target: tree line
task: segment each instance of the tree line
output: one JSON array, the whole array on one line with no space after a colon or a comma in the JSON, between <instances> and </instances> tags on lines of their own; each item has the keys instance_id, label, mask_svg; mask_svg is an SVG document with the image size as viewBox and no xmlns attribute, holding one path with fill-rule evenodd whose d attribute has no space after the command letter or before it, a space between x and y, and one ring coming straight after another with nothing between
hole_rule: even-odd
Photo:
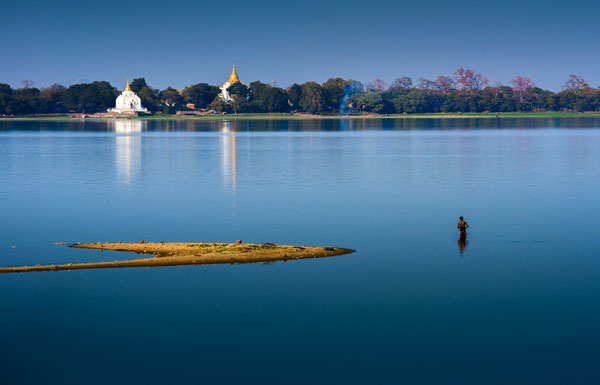
<instances>
[{"instance_id":1,"label":"tree line","mask_svg":"<svg viewBox=\"0 0 600 385\"><path fill-rule=\"evenodd\" d=\"M415 82L409 77L399 77L389 84L379 78L366 84L350 79L332 78L321 84L311 81L284 88L256 81L249 84L235 83L228 89L231 99L227 103L220 98L218 87L205 83L193 84L180 91L170 87L160 91L148 85L143 77L135 79L130 83L131 89L141 98L143 106L152 112L172 113L193 108L231 113L262 113L295 112L315 114L331 114L370 113L389 114L479 112L574 111L584 112L600 111L600 90L592 87L580 76L570 75L559 93L539 88L529 77L515 76L508 85L498 84L490 85L487 78L471 69L460 68L451 76L439 76L434 79L419 78ZM16 115L71 112L84 113L102 112L114 106L116 97L121 93L107 81L98 81L65 87L57 84L41 89L35 88L31 80L24 80L22 88L13 89L7 84L0 83L0 115Z\"/></svg>"}]
</instances>

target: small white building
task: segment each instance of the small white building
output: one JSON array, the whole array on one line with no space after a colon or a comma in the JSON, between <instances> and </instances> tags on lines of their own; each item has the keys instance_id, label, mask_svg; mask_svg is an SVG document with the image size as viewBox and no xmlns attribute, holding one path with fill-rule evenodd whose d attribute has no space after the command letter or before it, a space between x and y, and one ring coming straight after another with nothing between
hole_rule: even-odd
<instances>
[{"instance_id":1,"label":"small white building","mask_svg":"<svg viewBox=\"0 0 600 385\"><path fill-rule=\"evenodd\" d=\"M223 100L223 101L228 102L230 101L230 96L228 92L228 88L235 83L241 83L243 84L240 80L236 72L236 68L234 63L232 72L229 78L220 88L221 92L219 95Z\"/></svg>"},{"instance_id":2,"label":"small white building","mask_svg":"<svg viewBox=\"0 0 600 385\"><path fill-rule=\"evenodd\" d=\"M116 102L116 107L107 110L109 112L121 114L127 114L148 113L148 110L141 105L141 100L130 88L129 82L127 79L127 84L125 90L117 97Z\"/></svg>"}]
</instances>

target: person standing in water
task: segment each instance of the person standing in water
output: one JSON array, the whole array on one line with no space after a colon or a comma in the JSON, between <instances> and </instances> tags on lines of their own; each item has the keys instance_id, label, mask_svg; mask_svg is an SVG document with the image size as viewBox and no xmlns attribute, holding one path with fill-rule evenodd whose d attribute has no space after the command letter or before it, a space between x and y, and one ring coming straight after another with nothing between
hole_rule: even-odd
<instances>
[{"instance_id":1,"label":"person standing in water","mask_svg":"<svg viewBox=\"0 0 600 385\"><path fill-rule=\"evenodd\" d=\"M459 231L461 241L462 240L466 240L467 234L466 229L470 227L469 226L466 221L465 222L462 216L461 216L457 226L458 229L460 229L460 233Z\"/></svg>"},{"instance_id":2,"label":"person standing in water","mask_svg":"<svg viewBox=\"0 0 600 385\"><path fill-rule=\"evenodd\" d=\"M467 223L464 220L462 216L461 216L457 226L458 229L460 229L459 235L458 246L461 256L468 245L469 241L466 239L467 235L466 229L469 227Z\"/></svg>"}]
</instances>

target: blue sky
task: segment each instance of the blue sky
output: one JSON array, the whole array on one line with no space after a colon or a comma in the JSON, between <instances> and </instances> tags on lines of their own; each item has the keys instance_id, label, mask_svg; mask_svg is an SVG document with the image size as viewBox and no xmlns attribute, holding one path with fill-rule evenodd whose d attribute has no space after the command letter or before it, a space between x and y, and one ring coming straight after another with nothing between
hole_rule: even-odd
<instances>
[{"instance_id":1,"label":"blue sky","mask_svg":"<svg viewBox=\"0 0 600 385\"><path fill-rule=\"evenodd\" d=\"M378 77L390 82L400 76L433 78L438 75L451 75L457 67L474 68L494 82L508 83L514 75L529 76L541 87L558 91L570 73L581 75L595 87L600 86L598 67L600 61L599 32L600 3L588 0L550 1L404 1L367 0L290 2L265 0L247 1L137 1L90 0L20 1L0 0L0 15L2 19L0 81L18 87L21 79L33 79L39 88L70 79L107 80L120 88L127 78L145 77L148 83L156 88L181 87L197 82L222 83L229 75L232 63L236 63L242 81L275 81L281 86L312 80L321 82L330 77L340 76L366 82Z\"/></svg>"}]
</instances>

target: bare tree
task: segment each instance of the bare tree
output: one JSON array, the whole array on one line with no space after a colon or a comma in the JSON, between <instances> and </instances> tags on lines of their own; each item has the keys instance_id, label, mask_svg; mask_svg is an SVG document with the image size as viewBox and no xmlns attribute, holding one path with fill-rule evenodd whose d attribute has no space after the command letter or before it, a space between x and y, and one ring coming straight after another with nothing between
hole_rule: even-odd
<instances>
[{"instance_id":1,"label":"bare tree","mask_svg":"<svg viewBox=\"0 0 600 385\"><path fill-rule=\"evenodd\" d=\"M570 74L568 79L564 84L562 87L563 92L564 91L573 90L581 90L587 88L589 88L589 83L586 81L580 76L572 74Z\"/></svg>"},{"instance_id":2,"label":"bare tree","mask_svg":"<svg viewBox=\"0 0 600 385\"><path fill-rule=\"evenodd\" d=\"M390 91L399 92L404 92L408 90L412 87L413 83L411 78L409 77L404 76L396 79L393 81L390 87Z\"/></svg>"},{"instance_id":3,"label":"bare tree","mask_svg":"<svg viewBox=\"0 0 600 385\"><path fill-rule=\"evenodd\" d=\"M378 78L373 81L369 83L366 85L368 89L374 91L378 92L382 92L388 89L388 86L386 82L381 79Z\"/></svg>"},{"instance_id":4,"label":"bare tree","mask_svg":"<svg viewBox=\"0 0 600 385\"><path fill-rule=\"evenodd\" d=\"M436 90L443 92L447 94L456 89L456 83L453 78L446 76L441 76L441 75L437 77L435 81L434 80Z\"/></svg>"},{"instance_id":5,"label":"bare tree","mask_svg":"<svg viewBox=\"0 0 600 385\"><path fill-rule=\"evenodd\" d=\"M501 93L502 91L503 85L501 82L497 81L496 81L493 86L490 87L486 87L486 90L487 88L489 94L492 95L494 101L496 100Z\"/></svg>"},{"instance_id":6,"label":"bare tree","mask_svg":"<svg viewBox=\"0 0 600 385\"><path fill-rule=\"evenodd\" d=\"M20 82L23 86L23 88L31 88L34 84L35 82L32 80L24 79L26 80L21 80L21 82Z\"/></svg>"},{"instance_id":7,"label":"bare tree","mask_svg":"<svg viewBox=\"0 0 600 385\"><path fill-rule=\"evenodd\" d=\"M436 86L434 81L427 79L423 78L419 78L418 80L417 87L418 88L423 91L432 91L436 90Z\"/></svg>"}]
</instances>

